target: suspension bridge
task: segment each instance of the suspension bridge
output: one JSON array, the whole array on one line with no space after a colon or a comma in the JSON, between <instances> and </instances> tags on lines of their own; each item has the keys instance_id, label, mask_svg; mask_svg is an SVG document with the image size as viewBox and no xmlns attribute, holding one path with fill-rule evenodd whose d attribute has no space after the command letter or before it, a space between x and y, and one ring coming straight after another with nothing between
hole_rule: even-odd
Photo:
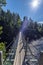
<instances>
[{"instance_id":1,"label":"suspension bridge","mask_svg":"<svg viewBox=\"0 0 43 65\"><path fill-rule=\"evenodd\" d=\"M38 65L39 64L39 60L38 62L40 56L40 52L43 51L43 38L40 39L35 41L30 42L26 42L25 37L24 39L23 31L27 28L28 24L28 22L27 18L26 18L22 26L22 28L19 32L19 33L16 38L15 42L13 42L13 45L11 42L11 48L9 50L8 56L5 61L4 64L5 65ZM25 26L24 27L24 25L25 25ZM10 44L9 45L10 47Z\"/></svg>"},{"instance_id":2,"label":"suspension bridge","mask_svg":"<svg viewBox=\"0 0 43 65\"><path fill-rule=\"evenodd\" d=\"M39 63L38 58L39 60L40 54L40 53L43 49L43 38L40 39L35 41L29 42L31 43L26 42L22 33L23 32L19 32L19 33L15 41L15 43L13 43L13 44L9 50L9 55L6 60L4 64L5 65L38 65Z\"/></svg>"}]
</instances>

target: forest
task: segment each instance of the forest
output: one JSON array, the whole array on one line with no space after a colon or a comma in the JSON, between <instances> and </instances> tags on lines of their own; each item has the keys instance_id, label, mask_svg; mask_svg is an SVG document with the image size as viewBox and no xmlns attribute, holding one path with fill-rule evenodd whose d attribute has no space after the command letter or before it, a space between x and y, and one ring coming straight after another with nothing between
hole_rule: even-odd
<instances>
[{"instance_id":1,"label":"forest","mask_svg":"<svg viewBox=\"0 0 43 65\"><path fill-rule=\"evenodd\" d=\"M14 12L12 13L10 12L10 10L7 10L7 12L2 9L2 6L4 6L7 5L5 1L1 2L1 0L0 0L0 50L2 50L3 51L3 56L4 56L4 58L6 57L6 53L10 46L7 48L8 45L11 43L13 44L13 41L15 41L17 35L17 36L22 26L22 25L24 23L24 20L25 20L26 16L24 16L23 21L21 19L19 15L19 13L14 13ZM29 24L26 29L23 32L26 42L28 37L29 38L29 41L35 40L40 38L43 37L43 24L37 23L37 21L34 22L34 20L31 19L30 17L28 21L29 22ZM30 22L29 21L30 21ZM24 25L25 26L25 25Z\"/></svg>"}]
</instances>

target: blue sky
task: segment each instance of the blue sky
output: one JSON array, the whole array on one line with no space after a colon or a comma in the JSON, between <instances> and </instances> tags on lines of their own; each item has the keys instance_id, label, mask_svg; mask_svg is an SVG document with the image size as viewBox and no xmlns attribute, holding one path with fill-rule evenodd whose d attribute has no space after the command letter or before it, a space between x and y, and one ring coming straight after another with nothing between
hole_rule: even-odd
<instances>
[{"instance_id":1,"label":"blue sky","mask_svg":"<svg viewBox=\"0 0 43 65\"><path fill-rule=\"evenodd\" d=\"M43 21L43 0L41 0L40 6L39 4L38 7L39 5L38 9L37 7L32 9L32 5L29 4L34 0L5 0L7 1L7 5L4 7L3 8L6 12L7 10L7 9L11 11L11 12L18 13L20 16L22 20L24 16L28 16L26 17L30 18L30 16L33 20L38 21Z\"/></svg>"}]
</instances>

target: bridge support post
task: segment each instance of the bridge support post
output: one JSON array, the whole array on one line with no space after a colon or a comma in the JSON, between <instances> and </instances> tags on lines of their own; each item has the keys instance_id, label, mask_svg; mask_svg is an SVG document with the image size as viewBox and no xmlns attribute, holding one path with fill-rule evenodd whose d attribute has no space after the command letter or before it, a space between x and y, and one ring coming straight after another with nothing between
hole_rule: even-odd
<instances>
[{"instance_id":1,"label":"bridge support post","mask_svg":"<svg viewBox=\"0 0 43 65\"><path fill-rule=\"evenodd\" d=\"M43 51L41 51L40 54L39 61L39 65L43 65Z\"/></svg>"},{"instance_id":2,"label":"bridge support post","mask_svg":"<svg viewBox=\"0 0 43 65\"><path fill-rule=\"evenodd\" d=\"M0 53L0 65L3 65L3 54L1 50Z\"/></svg>"}]
</instances>

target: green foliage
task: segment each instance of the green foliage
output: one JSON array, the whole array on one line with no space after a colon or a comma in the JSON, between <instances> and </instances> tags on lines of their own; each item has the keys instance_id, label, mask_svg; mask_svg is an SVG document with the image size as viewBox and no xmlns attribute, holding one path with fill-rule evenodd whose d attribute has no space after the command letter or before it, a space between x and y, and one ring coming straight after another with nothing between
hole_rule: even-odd
<instances>
[{"instance_id":1,"label":"green foliage","mask_svg":"<svg viewBox=\"0 0 43 65\"><path fill-rule=\"evenodd\" d=\"M21 20L19 19L18 18L17 27L20 28L21 24Z\"/></svg>"},{"instance_id":2,"label":"green foliage","mask_svg":"<svg viewBox=\"0 0 43 65\"><path fill-rule=\"evenodd\" d=\"M18 33L20 29L21 25L21 20L19 14L11 13L10 10L6 10L8 11L6 12L2 10L1 10L0 23L0 39L1 37L0 41L3 42L5 41L6 43L7 41L6 48L8 44L9 45L12 41L15 36L16 38L16 36ZM2 27L1 28L1 26L2 26Z\"/></svg>"},{"instance_id":3,"label":"green foliage","mask_svg":"<svg viewBox=\"0 0 43 65\"><path fill-rule=\"evenodd\" d=\"M0 32L3 28L2 25L1 27L0 25Z\"/></svg>"},{"instance_id":4,"label":"green foliage","mask_svg":"<svg viewBox=\"0 0 43 65\"><path fill-rule=\"evenodd\" d=\"M3 51L3 57L5 60L6 56L6 52L5 43L1 42L0 45L0 51Z\"/></svg>"},{"instance_id":5,"label":"green foliage","mask_svg":"<svg viewBox=\"0 0 43 65\"><path fill-rule=\"evenodd\" d=\"M0 0L0 6L4 5L5 7L6 1L7 0Z\"/></svg>"},{"instance_id":6,"label":"green foliage","mask_svg":"<svg viewBox=\"0 0 43 65\"><path fill-rule=\"evenodd\" d=\"M0 0L0 15L1 13L2 8L1 7L6 5L6 0Z\"/></svg>"},{"instance_id":7,"label":"green foliage","mask_svg":"<svg viewBox=\"0 0 43 65\"><path fill-rule=\"evenodd\" d=\"M3 32L4 31L0 31L0 36Z\"/></svg>"},{"instance_id":8,"label":"green foliage","mask_svg":"<svg viewBox=\"0 0 43 65\"><path fill-rule=\"evenodd\" d=\"M0 27L0 36L3 32L2 30L3 28L1 25Z\"/></svg>"}]
</instances>

